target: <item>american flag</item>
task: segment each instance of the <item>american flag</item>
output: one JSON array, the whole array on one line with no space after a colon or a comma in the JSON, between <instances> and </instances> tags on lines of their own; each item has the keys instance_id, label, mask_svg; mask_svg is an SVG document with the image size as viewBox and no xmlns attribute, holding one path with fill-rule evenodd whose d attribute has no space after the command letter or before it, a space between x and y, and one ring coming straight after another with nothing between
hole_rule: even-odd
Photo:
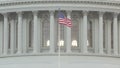
<instances>
[{"instance_id":1,"label":"american flag","mask_svg":"<svg viewBox=\"0 0 120 68\"><path fill-rule=\"evenodd\" d=\"M71 19L65 17L65 15L61 12L58 13L59 19L58 20L59 24L62 24L68 26L68 27L72 27L72 24Z\"/></svg>"}]
</instances>

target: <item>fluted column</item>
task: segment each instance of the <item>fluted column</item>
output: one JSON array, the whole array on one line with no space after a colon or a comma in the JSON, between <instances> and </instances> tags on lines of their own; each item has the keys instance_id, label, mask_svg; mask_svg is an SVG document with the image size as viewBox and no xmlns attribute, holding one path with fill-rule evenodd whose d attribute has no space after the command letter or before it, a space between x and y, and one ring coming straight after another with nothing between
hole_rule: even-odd
<instances>
[{"instance_id":1,"label":"fluted column","mask_svg":"<svg viewBox=\"0 0 120 68\"><path fill-rule=\"evenodd\" d=\"M83 31L83 25L82 27L83 23L83 19L84 18L80 17L80 21L79 26L80 26L79 29L79 42L80 48L80 52L83 52L83 44L82 46L83 41L82 43L83 37L82 33Z\"/></svg>"},{"instance_id":2,"label":"fluted column","mask_svg":"<svg viewBox=\"0 0 120 68\"><path fill-rule=\"evenodd\" d=\"M3 47L4 51L4 55L7 55L9 42L9 28L8 17L7 13L5 13L3 14L4 18L4 49Z\"/></svg>"},{"instance_id":3,"label":"fluted column","mask_svg":"<svg viewBox=\"0 0 120 68\"><path fill-rule=\"evenodd\" d=\"M54 20L55 22L54 17L54 11L50 11L50 53L54 53L55 49L55 23Z\"/></svg>"},{"instance_id":4,"label":"fluted column","mask_svg":"<svg viewBox=\"0 0 120 68\"><path fill-rule=\"evenodd\" d=\"M118 13L114 13L113 24L113 49L114 55L118 55L118 23L117 18L118 20L117 16L118 18Z\"/></svg>"},{"instance_id":5,"label":"fluted column","mask_svg":"<svg viewBox=\"0 0 120 68\"><path fill-rule=\"evenodd\" d=\"M111 54L111 25L112 21L110 20L107 21L108 25L108 29L107 27L108 30L107 37L108 35L107 40L108 40L107 45L107 53L110 54Z\"/></svg>"},{"instance_id":6,"label":"fluted column","mask_svg":"<svg viewBox=\"0 0 120 68\"><path fill-rule=\"evenodd\" d=\"M93 18L92 21L92 45L94 48L94 52L97 53L98 53L98 19L97 18Z\"/></svg>"},{"instance_id":7,"label":"fluted column","mask_svg":"<svg viewBox=\"0 0 120 68\"><path fill-rule=\"evenodd\" d=\"M3 24L4 24L2 20L0 22L0 56L3 52L3 34L4 36L3 31Z\"/></svg>"},{"instance_id":8,"label":"fluted column","mask_svg":"<svg viewBox=\"0 0 120 68\"><path fill-rule=\"evenodd\" d=\"M33 53L37 53L38 51L38 41L39 43L38 38L38 15L37 17L38 12L37 11L33 11L33 18L34 28L33 41Z\"/></svg>"},{"instance_id":9,"label":"fluted column","mask_svg":"<svg viewBox=\"0 0 120 68\"><path fill-rule=\"evenodd\" d=\"M13 18L10 22L10 27L11 25L10 32L10 45L11 49L9 50L11 50L11 54L13 54L15 50L15 45L16 47L15 42L16 42L15 35L16 37L15 32L16 32L15 29L15 22Z\"/></svg>"},{"instance_id":10,"label":"fluted column","mask_svg":"<svg viewBox=\"0 0 120 68\"><path fill-rule=\"evenodd\" d=\"M105 29L104 27L105 31L104 30L105 37L104 35L105 41L104 39L105 43L105 49L107 53L108 40L108 24L107 20L103 21L105 22Z\"/></svg>"},{"instance_id":11,"label":"fluted column","mask_svg":"<svg viewBox=\"0 0 120 68\"><path fill-rule=\"evenodd\" d=\"M119 28L118 26L119 30L118 32L119 32L118 34L119 38L119 47L118 45L119 49L119 54L120 54L120 20L119 20L118 24Z\"/></svg>"},{"instance_id":12,"label":"fluted column","mask_svg":"<svg viewBox=\"0 0 120 68\"><path fill-rule=\"evenodd\" d=\"M39 31L38 32L39 40L38 38L39 42L39 48L40 46L39 50L39 52L42 45L42 37L43 36L42 33L43 35L42 30L43 25L42 27L43 22L42 24L41 19L39 16L39 20L38 18L39 22L38 25L39 23L38 27Z\"/></svg>"},{"instance_id":13,"label":"fluted column","mask_svg":"<svg viewBox=\"0 0 120 68\"><path fill-rule=\"evenodd\" d=\"M25 17L23 20L23 53L26 53L27 51L27 19Z\"/></svg>"},{"instance_id":14,"label":"fluted column","mask_svg":"<svg viewBox=\"0 0 120 68\"><path fill-rule=\"evenodd\" d=\"M108 19L106 19L105 22L105 46L107 53L107 54L111 54L111 21Z\"/></svg>"},{"instance_id":15,"label":"fluted column","mask_svg":"<svg viewBox=\"0 0 120 68\"><path fill-rule=\"evenodd\" d=\"M87 45L87 20L88 22L87 16L88 12L87 11L83 11L83 33L82 31L83 35L82 33L83 37L82 39L83 39L82 43L83 41L83 46L82 44L83 48L83 53L87 53L88 52Z\"/></svg>"},{"instance_id":16,"label":"fluted column","mask_svg":"<svg viewBox=\"0 0 120 68\"><path fill-rule=\"evenodd\" d=\"M18 43L17 46L19 47L17 48L18 50L17 54L18 52L18 54L22 53L22 12L17 12L18 16L18 41L17 39Z\"/></svg>"},{"instance_id":17,"label":"fluted column","mask_svg":"<svg viewBox=\"0 0 120 68\"><path fill-rule=\"evenodd\" d=\"M90 41L91 39L92 41L92 46L94 50L95 52L95 45L96 47L95 42L95 23L96 23L94 19L92 19L92 39L90 37ZM91 31L90 30L90 32L91 32ZM89 36L90 36L90 35L89 34Z\"/></svg>"},{"instance_id":18,"label":"fluted column","mask_svg":"<svg viewBox=\"0 0 120 68\"><path fill-rule=\"evenodd\" d=\"M29 48L30 42L29 44L30 38L30 33L29 35L30 32L29 27L30 29L29 23L30 25L30 19L29 16L26 20L26 48L28 52Z\"/></svg>"},{"instance_id":19,"label":"fluted column","mask_svg":"<svg viewBox=\"0 0 120 68\"><path fill-rule=\"evenodd\" d=\"M94 22L95 26L95 53L98 53L98 48L99 50L98 43L98 31L99 33L98 28L98 19L95 19L95 24Z\"/></svg>"},{"instance_id":20,"label":"fluted column","mask_svg":"<svg viewBox=\"0 0 120 68\"><path fill-rule=\"evenodd\" d=\"M103 54L103 15L104 13L103 12L99 12L99 53L102 54Z\"/></svg>"},{"instance_id":21,"label":"fluted column","mask_svg":"<svg viewBox=\"0 0 120 68\"><path fill-rule=\"evenodd\" d=\"M71 52L71 28L70 27L66 27L66 52L69 53ZM71 16L71 11L67 11L67 18L69 18L70 20Z\"/></svg>"}]
</instances>

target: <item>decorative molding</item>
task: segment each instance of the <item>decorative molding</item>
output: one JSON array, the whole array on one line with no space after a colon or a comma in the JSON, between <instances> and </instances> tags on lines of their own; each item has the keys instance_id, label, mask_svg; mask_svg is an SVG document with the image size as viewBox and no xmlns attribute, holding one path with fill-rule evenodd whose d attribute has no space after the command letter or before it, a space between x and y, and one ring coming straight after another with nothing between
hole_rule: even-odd
<instances>
[{"instance_id":1,"label":"decorative molding","mask_svg":"<svg viewBox=\"0 0 120 68\"><path fill-rule=\"evenodd\" d=\"M108 5L112 6L110 5L115 6L120 6L120 2L110 1L97 1L93 0L95 1L89 0L91 1L87 1L83 0L85 1L79 0L74 0L76 1L72 0L67 1L69 0L50 0L52 1L48 0L36 0L34 1L13 1L9 2L11 1L7 2L2 2L1 1L0 6L7 6L16 5L29 4L33 4L46 3L76 3L89 4L95 4L104 5Z\"/></svg>"},{"instance_id":2,"label":"decorative molding","mask_svg":"<svg viewBox=\"0 0 120 68\"><path fill-rule=\"evenodd\" d=\"M59 1L55 0L51 1L47 0L43 1L45 0L36 0L34 1L19 1L5 2L1 2L0 5L0 13L7 12L5 13L9 12L13 12L26 11L40 11L38 10L43 11L47 11L45 10L50 11L54 11L58 10L58 6L59 8L60 6L61 10L70 11L70 10L72 11L76 10L83 11L96 11L111 12L120 12L120 8L119 5L120 7L120 2L116 2L100 1L86 1L74 0L76 1L70 0L69 1L65 0L66 1L62 0Z\"/></svg>"}]
</instances>

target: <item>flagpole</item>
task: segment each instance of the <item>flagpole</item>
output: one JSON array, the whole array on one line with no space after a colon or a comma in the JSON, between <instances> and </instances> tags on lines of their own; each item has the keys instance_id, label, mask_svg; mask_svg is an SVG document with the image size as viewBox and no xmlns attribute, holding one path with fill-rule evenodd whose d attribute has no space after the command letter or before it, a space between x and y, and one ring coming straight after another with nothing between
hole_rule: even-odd
<instances>
[{"instance_id":1,"label":"flagpole","mask_svg":"<svg viewBox=\"0 0 120 68\"><path fill-rule=\"evenodd\" d=\"M61 62L60 59L61 61L60 56L61 56L60 53L60 24L58 22L58 68L61 68ZM60 12L60 8L59 7L58 14Z\"/></svg>"},{"instance_id":2,"label":"flagpole","mask_svg":"<svg viewBox=\"0 0 120 68\"><path fill-rule=\"evenodd\" d=\"M60 57L61 56L60 53L60 24L58 24L58 42L59 40L58 49L58 68L62 68L59 66L61 66L61 62Z\"/></svg>"}]
</instances>

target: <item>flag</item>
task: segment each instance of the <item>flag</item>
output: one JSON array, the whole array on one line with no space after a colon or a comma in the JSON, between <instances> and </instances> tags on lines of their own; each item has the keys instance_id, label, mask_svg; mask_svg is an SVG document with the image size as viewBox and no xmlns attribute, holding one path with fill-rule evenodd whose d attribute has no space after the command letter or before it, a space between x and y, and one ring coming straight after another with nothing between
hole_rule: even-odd
<instances>
[{"instance_id":1,"label":"flag","mask_svg":"<svg viewBox=\"0 0 120 68\"><path fill-rule=\"evenodd\" d=\"M62 24L69 27L72 27L72 23L71 19L65 17L65 15L61 12L59 12L58 15L58 20L59 24Z\"/></svg>"}]
</instances>

